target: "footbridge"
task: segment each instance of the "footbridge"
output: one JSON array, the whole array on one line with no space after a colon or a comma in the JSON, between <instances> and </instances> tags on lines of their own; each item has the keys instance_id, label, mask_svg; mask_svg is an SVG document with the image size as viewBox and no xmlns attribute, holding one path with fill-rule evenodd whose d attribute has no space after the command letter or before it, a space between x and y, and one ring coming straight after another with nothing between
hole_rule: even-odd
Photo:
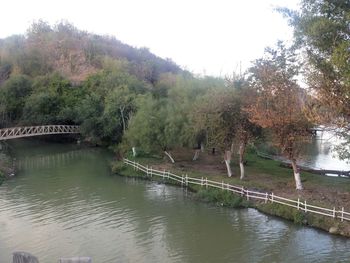
<instances>
[{"instance_id":1,"label":"footbridge","mask_svg":"<svg viewBox=\"0 0 350 263\"><path fill-rule=\"evenodd\" d=\"M44 125L42 126L32 126L16 127L6 128L0 129L0 141L5 140L20 138L24 137L28 137L44 135L61 134L75 134L80 133L80 131L79 126L75 125Z\"/></svg>"}]
</instances>

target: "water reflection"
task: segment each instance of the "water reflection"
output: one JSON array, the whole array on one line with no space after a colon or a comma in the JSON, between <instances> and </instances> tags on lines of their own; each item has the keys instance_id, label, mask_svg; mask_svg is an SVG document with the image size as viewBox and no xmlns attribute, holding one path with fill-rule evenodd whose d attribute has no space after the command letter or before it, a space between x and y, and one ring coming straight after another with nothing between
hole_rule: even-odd
<instances>
[{"instance_id":1,"label":"water reflection","mask_svg":"<svg viewBox=\"0 0 350 263\"><path fill-rule=\"evenodd\" d=\"M61 152L47 155L42 154L34 156L28 156L15 160L16 168L19 170L44 169L47 168L53 168L65 166L71 162L73 162L78 159L88 155L94 154L96 151L96 149L90 148L89 149L85 148L86 149L78 149L65 152Z\"/></svg>"},{"instance_id":2,"label":"water reflection","mask_svg":"<svg viewBox=\"0 0 350 263\"><path fill-rule=\"evenodd\" d=\"M333 147L341 142L341 139L336 136L333 132L325 131L317 132L316 136L312 138L311 144L306 144L302 152L301 160L300 164L303 165L314 168L319 169L337 170L344 171L350 170L350 164L343 160L341 160L337 157L336 152L332 151Z\"/></svg>"}]
</instances>

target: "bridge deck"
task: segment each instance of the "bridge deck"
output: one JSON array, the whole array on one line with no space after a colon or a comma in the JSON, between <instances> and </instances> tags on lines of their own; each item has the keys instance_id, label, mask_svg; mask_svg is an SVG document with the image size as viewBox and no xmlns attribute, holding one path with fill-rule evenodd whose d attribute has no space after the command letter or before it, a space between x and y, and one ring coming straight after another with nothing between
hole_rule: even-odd
<instances>
[{"instance_id":1,"label":"bridge deck","mask_svg":"<svg viewBox=\"0 0 350 263\"><path fill-rule=\"evenodd\" d=\"M36 126L18 127L6 128L0 129L0 141L5 140L25 137L29 137L42 135L59 134L69 134L80 133L79 128L79 126L73 125L46 125L42 126Z\"/></svg>"}]
</instances>

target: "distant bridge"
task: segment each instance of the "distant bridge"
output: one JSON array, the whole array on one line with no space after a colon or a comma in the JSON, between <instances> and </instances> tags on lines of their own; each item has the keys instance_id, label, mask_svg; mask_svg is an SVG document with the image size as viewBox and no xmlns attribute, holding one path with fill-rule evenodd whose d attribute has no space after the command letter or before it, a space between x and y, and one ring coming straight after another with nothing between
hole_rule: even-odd
<instances>
[{"instance_id":1,"label":"distant bridge","mask_svg":"<svg viewBox=\"0 0 350 263\"><path fill-rule=\"evenodd\" d=\"M80 131L79 126L73 125L45 125L43 126L36 126L16 127L6 128L0 129L0 141L5 140L13 139L17 138L28 137L44 135L59 134L75 134L80 133Z\"/></svg>"}]
</instances>

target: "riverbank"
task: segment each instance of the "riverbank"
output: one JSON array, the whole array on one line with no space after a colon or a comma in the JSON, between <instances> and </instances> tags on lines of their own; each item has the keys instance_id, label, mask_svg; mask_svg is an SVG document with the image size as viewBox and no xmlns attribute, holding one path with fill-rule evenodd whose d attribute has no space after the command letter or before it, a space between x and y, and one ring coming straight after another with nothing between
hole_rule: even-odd
<instances>
[{"instance_id":1,"label":"riverbank","mask_svg":"<svg viewBox=\"0 0 350 263\"><path fill-rule=\"evenodd\" d=\"M266 192L272 192L276 195L282 196L294 200L299 199L306 200L311 204L323 207L336 207L337 210L344 206L345 211L350 211L349 202L349 179L341 178L332 178L306 173L302 173L302 179L305 190L301 191L296 191L291 170L286 168L280 167L280 163L275 161L260 158L253 153L247 153L247 163L246 168L247 176L245 180L241 181L238 176L239 172L238 168L233 164L232 166L235 176L228 178L226 175L224 164L222 164L220 155L214 155L202 153L198 161L191 161L192 153L183 149L172 152L176 162L173 164L162 158L152 157L139 157L135 160L142 164L151 166L156 169L170 171L176 174L186 174L189 176L198 178L205 177L209 180L220 181L235 185L240 185L252 190L256 190ZM296 223L316 227L337 234L350 237L350 223L336 219L302 212L295 209L272 203L258 202L250 200L249 202L242 198L220 190L205 189L195 186L191 186L191 190L195 191L198 199L216 203L220 205L235 207L253 207L267 214L282 217ZM146 179L144 174L137 172L130 168L122 166L120 163L114 166L114 171L119 171L118 173L124 176L140 177Z\"/></svg>"}]
</instances>

